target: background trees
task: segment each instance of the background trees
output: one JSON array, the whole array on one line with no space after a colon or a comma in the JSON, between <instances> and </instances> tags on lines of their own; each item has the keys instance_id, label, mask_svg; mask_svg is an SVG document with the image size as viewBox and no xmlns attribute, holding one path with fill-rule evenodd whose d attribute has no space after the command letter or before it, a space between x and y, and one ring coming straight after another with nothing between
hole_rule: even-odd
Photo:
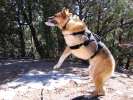
<instances>
[{"instance_id":1,"label":"background trees","mask_svg":"<svg viewBox=\"0 0 133 100\"><path fill-rule=\"evenodd\" d=\"M24 57L39 58L55 58L59 56L62 51L64 47L64 41L60 31L56 28L52 28L45 26L44 22L47 20L47 17L52 15L56 12L63 8L64 6L70 8L72 12L80 16L80 18L84 20L88 26L89 29L95 33L96 33L102 37L102 39L112 52L116 59L119 65L123 65L124 63L127 67L132 65L128 64L132 59L133 54L133 1L131 0L0 0L0 57L9 58L20 58Z\"/></svg>"}]
</instances>

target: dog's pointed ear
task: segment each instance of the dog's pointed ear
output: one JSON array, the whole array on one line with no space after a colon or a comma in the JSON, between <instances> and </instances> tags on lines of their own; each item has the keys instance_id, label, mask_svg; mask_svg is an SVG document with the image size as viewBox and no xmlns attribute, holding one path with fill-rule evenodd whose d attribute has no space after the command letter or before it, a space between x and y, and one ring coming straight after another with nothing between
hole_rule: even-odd
<instances>
[{"instance_id":1,"label":"dog's pointed ear","mask_svg":"<svg viewBox=\"0 0 133 100\"><path fill-rule=\"evenodd\" d=\"M70 14L69 9L65 8L63 8L62 11L62 16L65 17L70 16L71 12Z\"/></svg>"}]
</instances>

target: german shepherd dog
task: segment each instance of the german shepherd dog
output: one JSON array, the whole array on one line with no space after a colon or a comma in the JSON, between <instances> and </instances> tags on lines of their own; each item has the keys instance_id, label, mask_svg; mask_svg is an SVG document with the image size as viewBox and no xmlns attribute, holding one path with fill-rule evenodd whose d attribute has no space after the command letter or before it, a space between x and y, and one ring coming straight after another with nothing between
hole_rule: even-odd
<instances>
[{"instance_id":1,"label":"german shepherd dog","mask_svg":"<svg viewBox=\"0 0 133 100\"><path fill-rule=\"evenodd\" d=\"M51 26L56 26L63 31L62 32L64 38L67 45L57 64L54 67L54 69L60 68L64 60L71 54L72 54L77 57L84 60L88 60L90 64L89 67L89 75L91 76L96 88L94 92L92 92L92 95L95 96L101 96L105 95L105 91L103 87L104 84L107 79L111 76L114 71L115 67L115 61L111 53L107 47L100 41L99 41L95 38L93 33L89 31L86 24L82 21L81 21L77 15L73 15L73 14L69 12L69 9L63 9L63 10L55 14L54 15L54 16L49 17L47 22L45 22L46 25Z\"/></svg>"}]
</instances>

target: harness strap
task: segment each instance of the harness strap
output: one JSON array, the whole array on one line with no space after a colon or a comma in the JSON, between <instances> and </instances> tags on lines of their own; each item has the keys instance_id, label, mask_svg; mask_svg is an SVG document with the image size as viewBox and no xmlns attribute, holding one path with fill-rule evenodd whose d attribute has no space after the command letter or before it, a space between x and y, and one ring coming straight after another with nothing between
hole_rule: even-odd
<instances>
[{"instance_id":1,"label":"harness strap","mask_svg":"<svg viewBox=\"0 0 133 100\"><path fill-rule=\"evenodd\" d=\"M70 45L70 49L79 49L82 45L86 46L90 44L88 43L92 43L91 42L96 40L86 40L85 42L77 45L71 46Z\"/></svg>"},{"instance_id":2,"label":"harness strap","mask_svg":"<svg viewBox=\"0 0 133 100\"><path fill-rule=\"evenodd\" d=\"M85 32L85 30L79 32L75 32L69 35L81 35L79 34L83 35Z\"/></svg>"},{"instance_id":3,"label":"harness strap","mask_svg":"<svg viewBox=\"0 0 133 100\"><path fill-rule=\"evenodd\" d=\"M87 46L93 41L96 41L94 40L88 40L83 43L77 45L71 46L70 45L70 49L74 49L72 50L76 49L79 49L82 45ZM91 59L95 57L103 47L99 44L98 43L98 47L96 51L89 59Z\"/></svg>"},{"instance_id":4,"label":"harness strap","mask_svg":"<svg viewBox=\"0 0 133 100\"><path fill-rule=\"evenodd\" d=\"M98 43L98 47L96 51L89 59L91 59L95 57L103 47L99 44Z\"/></svg>"}]
</instances>

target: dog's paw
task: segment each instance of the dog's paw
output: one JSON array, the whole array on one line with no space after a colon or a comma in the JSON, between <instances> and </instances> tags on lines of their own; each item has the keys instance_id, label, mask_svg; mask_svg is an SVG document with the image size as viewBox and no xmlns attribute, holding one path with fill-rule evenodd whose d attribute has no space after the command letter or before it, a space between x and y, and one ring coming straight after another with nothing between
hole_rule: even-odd
<instances>
[{"instance_id":1,"label":"dog's paw","mask_svg":"<svg viewBox=\"0 0 133 100\"><path fill-rule=\"evenodd\" d=\"M61 67L57 64L52 68L55 70L59 69Z\"/></svg>"},{"instance_id":2,"label":"dog's paw","mask_svg":"<svg viewBox=\"0 0 133 100\"><path fill-rule=\"evenodd\" d=\"M91 92L91 95L94 96L105 96L105 91L103 90L101 91L95 91Z\"/></svg>"}]
</instances>

